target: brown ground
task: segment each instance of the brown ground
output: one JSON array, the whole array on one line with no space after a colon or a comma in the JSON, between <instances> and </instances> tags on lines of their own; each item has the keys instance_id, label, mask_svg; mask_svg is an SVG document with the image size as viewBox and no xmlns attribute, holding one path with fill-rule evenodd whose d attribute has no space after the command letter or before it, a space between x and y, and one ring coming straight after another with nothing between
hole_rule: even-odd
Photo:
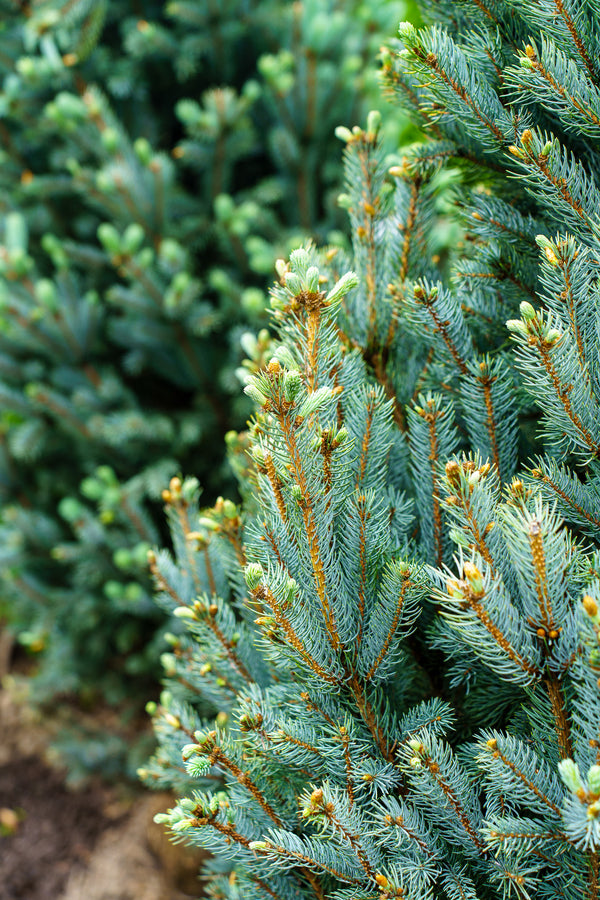
<instances>
[{"instance_id":1,"label":"brown ground","mask_svg":"<svg viewBox=\"0 0 600 900\"><path fill-rule=\"evenodd\" d=\"M185 900L202 896L201 883L197 880L202 855L170 843L159 826L152 822L154 814L173 805L173 798L166 794L151 794L105 786L98 783L77 791L67 788L61 773L47 765L44 757L47 740L43 727L33 720L17 697L16 682L6 675L0 689L0 900Z\"/></svg>"}]
</instances>

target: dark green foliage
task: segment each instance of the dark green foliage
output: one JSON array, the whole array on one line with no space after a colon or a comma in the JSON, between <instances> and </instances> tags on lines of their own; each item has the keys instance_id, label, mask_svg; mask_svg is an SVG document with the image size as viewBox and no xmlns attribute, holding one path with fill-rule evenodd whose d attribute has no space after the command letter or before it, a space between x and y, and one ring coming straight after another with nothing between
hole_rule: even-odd
<instances>
[{"instance_id":1,"label":"dark green foliage","mask_svg":"<svg viewBox=\"0 0 600 900\"><path fill-rule=\"evenodd\" d=\"M163 486L180 468L197 470L211 500L232 483L222 457L223 435L242 425L251 407L238 391L239 340L245 328L265 324L265 281L276 257L307 236L344 243L344 219L331 198L339 179L339 144L333 134L335 123L358 114L374 90L377 45L405 11L404 3L169 2L48 2L32 4L3 3L0 30L0 211L0 393L1 613L18 631L20 641L40 656L37 697L72 694L87 702L134 703L149 687L162 637L153 637L160 616L151 600L145 560L147 548L165 539L158 503Z\"/></svg>"},{"instance_id":2,"label":"dark green foliage","mask_svg":"<svg viewBox=\"0 0 600 900\"><path fill-rule=\"evenodd\" d=\"M152 708L161 747L141 775L151 784L176 786L182 799L161 817L177 839L208 847L216 854L209 896L333 900L597 900L600 890L600 680L598 283L598 71L599 9L594 2L502 0L452 3L438 0L424 9L434 24L419 30L406 23L384 59L384 79L430 136L390 166L378 147L376 114L364 129L337 130L346 145L347 190L341 201L351 214L354 255L339 249L299 249L277 265L271 348L256 352L245 389L257 407L247 435L229 439L247 500L241 509L222 501L201 513L195 480L173 481L167 498L178 551L151 556L161 605L175 617L163 695ZM438 192L449 177L455 182L452 214L464 236L450 254L440 253Z\"/></svg>"}]
</instances>

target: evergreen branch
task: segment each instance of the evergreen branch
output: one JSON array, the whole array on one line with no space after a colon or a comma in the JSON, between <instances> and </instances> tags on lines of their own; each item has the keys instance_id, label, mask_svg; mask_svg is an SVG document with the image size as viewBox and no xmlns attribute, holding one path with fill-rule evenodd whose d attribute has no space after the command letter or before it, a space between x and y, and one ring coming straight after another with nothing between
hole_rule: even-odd
<instances>
[{"instance_id":1,"label":"evergreen branch","mask_svg":"<svg viewBox=\"0 0 600 900\"><path fill-rule=\"evenodd\" d=\"M574 229L580 230L583 224L586 231L593 231L598 213L599 202L597 186L580 161L567 153L557 140L541 133L535 133L530 129L525 129L521 135L522 150L513 144L508 148L508 152L521 163L521 167L527 171L533 183L538 185L540 193L547 195L550 200L548 212L555 218L568 217ZM537 197L538 193L526 182L527 189ZM552 199L557 205L557 209L552 209Z\"/></svg>"},{"instance_id":2,"label":"evergreen branch","mask_svg":"<svg viewBox=\"0 0 600 900\"><path fill-rule=\"evenodd\" d=\"M254 884L275 900L286 900L283 896L270 887L266 882L257 875L252 874L248 877ZM316 896L324 899L322 894L317 894Z\"/></svg>"},{"instance_id":3,"label":"evergreen branch","mask_svg":"<svg viewBox=\"0 0 600 900\"><path fill-rule=\"evenodd\" d=\"M501 144L504 142L504 136L493 120L491 120L477 107L473 98L469 96L466 89L462 86L449 74L444 69L434 54L420 55L416 52L415 54L451 89L471 110L484 127L487 128L497 141Z\"/></svg>"},{"instance_id":4,"label":"evergreen branch","mask_svg":"<svg viewBox=\"0 0 600 900\"><path fill-rule=\"evenodd\" d=\"M273 492L282 522L286 524L288 520L287 510L281 487L281 483L276 471L272 455L269 453L264 453L264 461L265 469Z\"/></svg>"},{"instance_id":5,"label":"evergreen branch","mask_svg":"<svg viewBox=\"0 0 600 900\"><path fill-rule=\"evenodd\" d=\"M237 831L232 823L228 822L225 823L218 820L219 811L206 815L202 809L202 812L194 817L191 821L192 827L199 827L208 826L214 829L220 834L224 836L227 842L234 841L246 850L250 849L251 840L247 837Z\"/></svg>"},{"instance_id":6,"label":"evergreen branch","mask_svg":"<svg viewBox=\"0 0 600 900\"><path fill-rule=\"evenodd\" d=\"M182 492L182 481L178 478L172 478L168 490L163 492L162 498L170 509L174 509L179 521L187 560L187 568L193 579L197 595L202 594L202 587L195 562L190 535L196 534L192 531L188 516L188 503ZM210 566L207 571L211 588L211 594L215 595L216 589Z\"/></svg>"},{"instance_id":7,"label":"evergreen branch","mask_svg":"<svg viewBox=\"0 0 600 900\"><path fill-rule=\"evenodd\" d=\"M554 719L560 755L561 759L565 759L572 758L573 752L570 736L570 730L565 705L565 700L559 679L555 676L544 679L546 685Z\"/></svg>"},{"instance_id":8,"label":"evergreen branch","mask_svg":"<svg viewBox=\"0 0 600 900\"><path fill-rule=\"evenodd\" d=\"M346 790L349 802L349 807L351 810L354 803L354 789L351 777L352 765L349 748L350 738L347 730L345 726L339 726L340 737L343 747L344 762L346 779Z\"/></svg>"},{"instance_id":9,"label":"evergreen branch","mask_svg":"<svg viewBox=\"0 0 600 900\"><path fill-rule=\"evenodd\" d=\"M573 390L573 382L565 383L558 368L567 368L566 374L571 375L569 354L571 350L568 339L569 334L563 335L555 328L551 327L551 316L544 317L542 313L536 313L529 304L525 303L520 306L524 320L509 320L508 325L522 349L521 359L527 368L526 361L532 350L540 361L552 387L552 398L556 397L565 415L566 421L572 424L578 439L596 456L600 451L600 447L574 407L571 398ZM589 419L593 419L586 408L578 404L578 408L587 411ZM569 439L564 430L565 425L561 423L563 430L562 437ZM576 446L580 442L569 438Z\"/></svg>"},{"instance_id":10,"label":"evergreen branch","mask_svg":"<svg viewBox=\"0 0 600 900\"><path fill-rule=\"evenodd\" d=\"M336 729L337 727L336 723L332 717L321 707L312 700L308 692L302 691L299 696L302 701L303 701L310 712L315 712L323 718L332 729Z\"/></svg>"},{"instance_id":11,"label":"evergreen branch","mask_svg":"<svg viewBox=\"0 0 600 900\"><path fill-rule=\"evenodd\" d=\"M525 674L538 680L541 675L539 668L529 661L516 650L501 629L493 620L481 602L485 594L485 589L480 584L482 577L477 567L472 564L466 563L464 565L467 578L459 582L452 580L448 581L448 588L453 598L460 600L460 609L470 609L492 638L500 650ZM453 614L443 610L441 613L444 618L452 618ZM444 600L449 600L448 595L440 594Z\"/></svg>"},{"instance_id":12,"label":"evergreen branch","mask_svg":"<svg viewBox=\"0 0 600 900\"><path fill-rule=\"evenodd\" d=\"M320 678L330 684L338 684L338 679L326 670L311 656L294 630L289 620L272 592L262 584L252 592L253 600L266 601L278 626L282 629L290 645L299 655L311 670Z\"/></svg>"},{"instance_id":13,"label":"evergreen branch","mask_svg":"<svg viewBox=\"0 0 600 900\"><path fill-rule=\"evenodd\" d=\"M335 805L332 801L325 798L323 790L319 788L311 793L309 802L303 810L303 817L316 817L325 819L331 826L335 833L336 829L347 842L356 856L360 864L369 878L375 880L376 871L372 866L367 855L363 849L358 835L351 832L342 822L335 810Z\"/></svg>"},{"instance_id":14,"label":"evergreen branch","mask_svg":"<svg viewBox=\"0 0 600 900\"><path fill-rule=\"evenodd\" d=\"M470 0L481 12L497 26L500 27L501 23L488 6L481 0Z\"/></svg>"},{"instance_id":15,"label":"evergreen branch","mask_svg":"<svg viewBox=\"0 0 600 900\"><path fill-rule=\"evenodd\" d=\"M560 484L557 476L566 474L557 469L553 475L540 468L534 468L529 472L537 484L542 484L549 492L551 496L560 498L562 513L569 520L569 510L574 514L575 520L579 519L582 524L589 523L593 530L600 529L600 516L594 515L590 510L585 508L583 504L578 498L576 492L577 488L581 489L580 482ZM568 484L570 491L566 489ZM568 480L573 482L573 478Z\"/></svg>"},{"instance_id":16,"label":"evergreen branch","mask_svg":"<svg viewBox=\"0 0 600 900\"><path fill-rule=\"evenodd\" d=\"M488 832L489 838L498 843L509 842L529 842L533 840L538 841L552 841L567 842L568 838L563 832L557 831L510 831L502 832L496 827Z\"/></svg>"},{"instance_id":17,"label":"evergreen branch","mask_svg":"<svg viewBox=\"0 0 600 900\"><path fill-rule=\"evenodd\" d=\"M588 364L584 341L584 337L581 330L576 312L572 278L571 277L571 266L572 260L567 257L563 260L559 256L558 265L563 275L565 285L565 289L560 295L560 300L567 303L571 332L575 336L579 363L582 376L589 385L590 379L588 368Z\"/></svg>"},{"instance_id":18,"label":"evergreen branch","mask_svg":"<svg viewBox=\"0 0 600 900\"><path fill-rule=\"evenodd\" d=\"M393 762L395 757L395 747L390 745L390 741L383 727L378 723L376 713L365 692L365 688L361 683L357 674L353 671L347 671L348 686L356 703L357 708L360 713L384 759L389 762Z\"/></svg>"},{"instance_id":19,"label":"evergreen branch","mask_svg":"<svg viewBox=\"0 0 600 900\"><path fill-rule=\"evenodd\" d=\"M266 840L261 842L258 848L255 841L253 848L256 852L273 853L283 858L295 861L299 861L302 865L299 870L313 886L309 874L314 882L315 876L309 870L317 868L345 883L362 886L362 881L353 877L332 865L328 864L322 860L315 860L305 853L276 843L272 840ZM325 900L325 896L322 892L319 896Z\"/></svg>"},{"instance_id":20,"label":"evergreen branch","mask_svg":"<svg viewBox=\"0 0 600 900\"><path fill-rule=\"evenodd\" d=\"M440 766L422 745L417 751L418 757L442 792L449 804L462 828L476 847L481 856L488 855L485 847L454 789L442 776Z\"/></svg>"},{"instance_id":21,"label":"evergreen branch","mask_svg":"<svg viewBox=\"0 0 600 900\"><path fill-rule=\"evenodd\" d=\"M365 676L366 680L371 680L373 676L383 661L389 649L400 621L405 601L406 593L412 585L410 578L410 572L407 572L403 581L402 588L397 600L393 618L388 632L378 655L372 664Z\"/></svg>"},{"instance_id":22,"label":"evergreen branch","mask_svg":"<svg viewBox=\"0 0 600 900\"><path fill-rule=\"evenodd\" d=\"M199 673L203 678L210 674L217 683L219 687L229 691L233 699L238 699L239 691L230 681L225 674L215 665L212 659L207 663L200 667ZM191 668L195 660L194 659L191 651L184 652L175 648L174 655L177 659L185 658ZM199 694L203 693L200 688L177 674L177 681L195 693ZM238 668L238 660L233 660L234 667Z\"/></svg>"},{"instance_id":23,"label":"evergreen branch","mask_svg":"<svg viewBox=\"0 0 600 900\"><path fill-rule=\"evenodd\" d=\"M534 578L539 604L541 627L548 633L556 631L556 625L550 601L546 568L546 562L542 537L541 523L535 519L529 522L528 537L534 570Z\"/></svg>"},{"instance_id":24,"label":"evergreen branch","mask_svg":"<svg viewBox=\"0 0 600 900\"><path fill-rule=\"evenodd\" d=\"M595 851L588 851L587 855L588 859L589 881L588 890L589 891L587 900L598 900L600 891L599 868L599 854Z\"/></svg>"},{"instance_id":25,"label":"evergreen branch","mask_svg":"<svg viewBox=\"0 0 600 900\"><path fill-rule=\"evenodd\" d=\"M376 331L377 297L376 265L377 257L374 229L375 219L379 199L374 189L372 178L371 152L372 148L371 142L363 141L357 154L363 176L362 183L365 198L361 205L363 216L363 224L356 229L356 234L366 248L365 284L367 295L367 310L368 330L367 347L371 344Z\"/></svg>"},{"instance_id":26,"label":"evergreen branch","mask_svg":"<svg viewBox=\"0 0 600 900\"><path fill-rule=\"evenodd\" d=\"M341 645L334 614L327 595L325 569L319 546L318 529L312 500L308 487L308 482L297 443L295 435L287 416L280 415L280 425L291 463L291 471L300 489L302 498L301 509L317 593L322 607L324 622L332 643L333 650L339 650Z\"/></svg>"},{"instance_id":27,"label":"evergreen branch","mask_svg":"<svg viewBox=\"0 0 600 900\"><path fill-rule=\"evenodd\" d=\"M187 605L177 592L162 574L158 565L157 557L153 550L148 552L148 564L155 583L158 590L162 592L167 593L177 607L184 607Z\"/></svg>"},{"instance_id":28,"label":"evergreen branch","mask_svg":"<svg viewBox=\"0 0 600 900\"><path fill-rule=\"evenodd\" d=\"M443 560L442 524L441 501L441 493L438 480L437 469L440 460L438 442L437 425L437 417L441 414L439 410L426 410L419 406L414 408L416 413L424 419L428 426L430 450L429 459L431 468L432 484L433 520L433 543L435 550L435 559L438 566L442 566Z\"/></svg>"},{"instance_id":29,"label":"evergreen branch","mask_svg":"<svg viewBox=\"0 0 600 900\"><path fill-rule=\"evenodd\" d=\"M554 96L559 98L558 110L568 122L569 113L575 110L580 116L579 120L574 116L576 122L580 122L585 132L598 136L600 132L600 118L594 111L589 101L591 95L598 101L597 92L584 83L576 85L577 94L567 88L548 70L531 45L527 45L525 49L525 55L522 59L523 72L534 71L550 87L550 98ZM567 70L569 75L576 81L576 73L568 71L566 61L558 49L546 44L543 55L556 67L557 63Z\"/></svg>"},{"instance_id":30,"label":"evergreen branch","mask_svg":"<svg viewBox=\"0 0 600 900\"><path fill-rule=\"evenodd\" d=\"M497 472L500 474L501 470L500 457L498 444L497 429L491 395L491 388L492 384L496 379L490 376L487 366L483 362L479 365L483 373L477 378L483 387L486 415L486 425L492 449L492 460Z\"/></svg>"},{"instance_id":31,"label":"evergreen branch","mask_svg":"<svg viewBox=\"0 0 600 900\"><path fill-rule=\"evenodd\" d=\"M573 42L591 77L598 85L600 82L600 77L588 54L584 44L577 30L575 23L565 8L563 0L553 0L555 6L559 14L564 21L571 35Z\"/></svg>"},{"instance_id":32,"label":"evergreen branch","mask_svg":"<svg viewBox=\"0 0 600 900\"><path fill-rule=\"evenodd\" d=\"M471 501L472 489L467 479L460 478L466 469L466 465L461 466L454 460L447 463L445 467L445 474L453 493L445 498L445 504L452 511L459 506L464 513L473 541L474 548L481 556L489 566L491 572L495 577L497 570L490 549L485 539L495 525L491 522L486 525L482 532ZM479 476L485 478L489 470L489 464L486 464L479 469ZM473 472L478 470L474 465L469 467Z\"/></svg>"},{"instance_id":33,"label":"evergreen branch","mask_svg":"<svg viewBox=\"0 0 600 900\"><path fill-rule=\"evenodd\" d=\"M64 400L59 400L58 396L53 392L51 393L40 386L36 388L33 394L35 401L46 407L57 419L62 419L67 424L71 426L84 438L90 441L92 440L92 435L87 425L79 419L73 411L69 408Z\"/></svg>"},{"instance_id":34,"label":"evergreen branch","mask_svg":"<svg viewBox=\"0 0 600 900\"><path fill-rule=\"evenodd\" d=\"M528 285L516 275L505 261L495 259L493 271L474 271L463 268L459 269L457 274L463 279L484 279L496 280L500 282L507 281L511 283L523 293L527 295L537 302L539 299L536 289Z\"/></svg>"},{"instance_id":35,"label":"evergreen branch","mask_svg":"<svg viewBox=\"0 0 600 900\"><path fill-rule=\"evenodd\" d=\"M446 298L444 292L435 287L430 288L426 285L417 285L414 289L414 297L420 307L424 309L434 324L434 333L439 333L451 356L462 374L467 374L468 368L461 351L457 345L456 336L451 334L450 329L451 322L442 316L436 307L436 301ZM466 348L469 345L462 334L463 342ZM458 323L451 323L458 329Z\"/></svg>"},{"instance_id":36,"label":"evergreen branch","mask_svg":"<svg viewBox=\"0 0 600 900\"><path fill-rule=\"evenodd\" d=\"M482 138L492 138L491 145L495 150L501 149L507 145L507 138L497 123L503 119L503 111L498 96L483 79L478 81L478 72L471 66L464 50L452 44L441 29L433 28L426 32L418 32L410 26L402 31L402 36L410 49L412 58L421 71L429 75L428 88L436 93L440 100L447 101L443 111L450 111L453 117L461 118L461 113L465 123L472 121L474 134ZM488 108L493 115L485 111L484 106Z\"/></svg>"},{"instance_id":37,"label":"evergreen branch","mask_svg":"<svg viewBox=\"0 0 600 900\"><path fill-rule=\"evenodd\" d=\"M218 625L215 618L217 611L216 604L210 604L208 607L205 622L218 641L232 665L249 684L252 680L251 676L246 667L235 652L233 643L228 640Z\"/></svg>"},{"instance_id":38,"label":"evergreen branch","mask_svg":"<svg viewBox=\"0 0 600 900\"><path fill-rule=\"evenodd\" d=\"M204 738L203 743L197 745L199 752L206 756L210 766L216 766L231 773L242 786L246 788L261 808L278 827L283 827L282 821L248 773L243 771L236 763L227 756L216 742L216 732L212 732Z\"/></svg>"},{"instance_id":39,"label":"evergreen branch","mask_svg":"<svg viewBox=\"0 0 600 900\"><path fill-rule=\"evenodd\" d=\"M562 814L561 809L522 771L516 763L511 760L499 749L497 739L491 738L486 742L486 746L489 750L495 759L499 759L525 788L527 792L532 793L537 798L549 809L557 816L561 818Z\"/></svg>"},{"instance_id":40,"label":"evergreen branch","mask_svg":"<svg viewBox=\"0 0 600 900\"><path fill-rule=\"evenodd\" d=\"M595 442L587 428L583 424L579 416L572 407L569 395L571 387L562 383L550 355L549 351L553 345L540 334L537 338L536 344L544 367L551 379L557 397L562 405L567 416L582 437L587 447L596 455L600 452L600 445Z\"/></svg>"},{"instance_id":41,"label":"evergreen branch","mask_svg":"<svg viewBox=\"0 0 600 900\"><path fill-rule=\"evenodd\" d=\"M358 602L358 609L359 627L356 644L359 649L362 642L365 622L365 606L367 583L367 565L368 559L366 541L366 521L370 516L366 499L363 494L357 498L358 515L360 520L359 533L359 564L360 568ZM368 446L368 433L373 416L369 416L363 444L363 458L361 464L360 480L364 479L364 467L366 460L364 453L365 441Z\"/></svg>"}]
</instances>

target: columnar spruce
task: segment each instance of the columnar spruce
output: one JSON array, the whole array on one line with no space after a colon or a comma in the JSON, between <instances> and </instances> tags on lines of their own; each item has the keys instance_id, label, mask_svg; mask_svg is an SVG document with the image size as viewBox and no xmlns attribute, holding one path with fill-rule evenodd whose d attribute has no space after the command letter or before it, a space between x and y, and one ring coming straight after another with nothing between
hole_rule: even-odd
<instances>
[{"instance_id":1,"label":"columnar spruce","mask_svg":"<svg viewBox=\"0 0 600 900\"><path fill-rule=\"evenodd\" d=\"M178 838L213 850L211 897L362 900L597 898L600 837L600 613L599 536L600 372L598 357L600 30L597 4L567 0L489 0L456 3L444 0L423 7L432 24L420 29L405 24L384 58L384 86L409 106L428 137L389 167L378 150L376 116L363 129L339 129L346 146L347 192L342 200L352 219L354 254L300 248L280 267L271 300L275 336L263 363L250 364L247 391L256 404L248 434L228 439L246 502L240 510L227 500L200 512L194 480L174 480L165 495L177 555L150 554L161 605L175 616L164 692L154 714L160 749L143 774L149 783L176 786L182 800L161 818ZM440 215L436 189L443 177L454 179L454 215L465 235L448 260L434 243Z\"/></svg>"}]
</instances>

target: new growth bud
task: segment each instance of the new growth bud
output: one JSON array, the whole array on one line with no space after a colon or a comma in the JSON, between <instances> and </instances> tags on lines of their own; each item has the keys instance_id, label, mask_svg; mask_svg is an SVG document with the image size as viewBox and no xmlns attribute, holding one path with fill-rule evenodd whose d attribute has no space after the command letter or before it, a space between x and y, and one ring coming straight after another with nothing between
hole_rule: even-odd
<instances>
[{"instance_id":1,"label":"new growth bud","mask_svg":"<svg viewBox=\"0 0 600 900\"><path fill-rule=\"evenodd\" d=\"M574 793L584 790L586 790L577 765L572 759L564 759L559 763L558 767L561 778L566 787Z\"/></svg>"},{"instance_id":2,"label":"new growth bud","mask_svg":"<svg viewBox=\"0 0 600 900\"><path fill-rule=\"evenodd\" d=\"M599 609L596 600L589 595L585 594L583 598L582 603L584 609L587 614L592 618L595 623L598 623L599 615Z\"/></svg>"},{"instance_id":3,"label":"new growth bud","mask_svg":"<svg viewBox=\"0 0 600 900\"><path fill-rule=\"evenodd\" d=\"M250 591L254 591L259 585L264 574L262 566L257 563L250 563L246 568L244 572L246 583Z\"/></svg>"}]
</instances>

